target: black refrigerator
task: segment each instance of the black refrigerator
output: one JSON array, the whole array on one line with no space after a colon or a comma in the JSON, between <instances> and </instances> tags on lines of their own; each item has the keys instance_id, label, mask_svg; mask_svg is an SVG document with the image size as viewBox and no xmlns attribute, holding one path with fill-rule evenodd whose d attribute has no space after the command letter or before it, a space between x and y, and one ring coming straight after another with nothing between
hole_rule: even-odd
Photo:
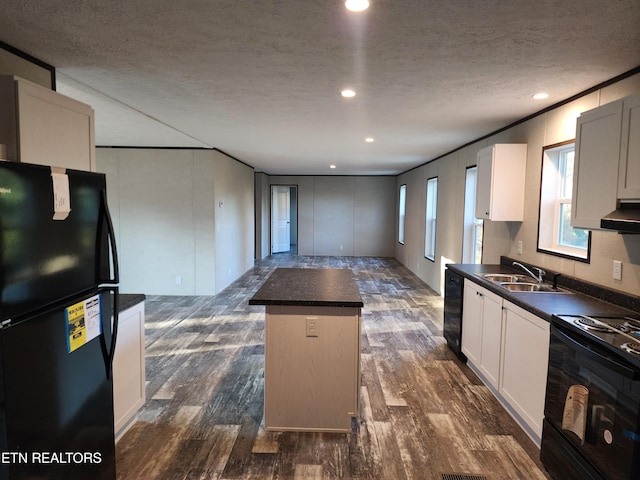
<instances>
[{"instance_id":1,"label":"black refrigerator","mask_svg":"<svg viewBox=\"0 0 640 480\"><path fill-rule=\"evenodd\" d=\"M0 161L0 479L13 480L115 480L115 460L112 367L117 334L118 290L118 271L114 235L106 199L106 182L103 174Z\"/></svg>"}]
</instances>

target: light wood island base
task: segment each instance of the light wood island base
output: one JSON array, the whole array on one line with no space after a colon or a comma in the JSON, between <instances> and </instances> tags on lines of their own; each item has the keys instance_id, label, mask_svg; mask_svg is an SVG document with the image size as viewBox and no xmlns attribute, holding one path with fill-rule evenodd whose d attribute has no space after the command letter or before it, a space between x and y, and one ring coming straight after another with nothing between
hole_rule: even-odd
<instances>
[{"instance_id":1,"label":"light wood island base","mask_svg":"<svg viewBox=\"0 0 640 480\"><path fill-rule=\"evenodd\" d=\"M266 306L265 373L264 384L265 391L264 428L271 431L352 432L352 417L357 416L359 411L361 310L363 304L351 269L295 269L283 268L275 271L248 303Z\"/></svg>"},{"instance_id":2,"label":"light wood island base","mask_svg":"<svg viewBox=\"0 0 640 480\"><path fill-rule=\"evenodd\" d=\"M358 414L360 375L360 308L335 307L266 306L265 384L265 430L277 430L351 432L351 418Z\"/></svg>"}]
</instances>

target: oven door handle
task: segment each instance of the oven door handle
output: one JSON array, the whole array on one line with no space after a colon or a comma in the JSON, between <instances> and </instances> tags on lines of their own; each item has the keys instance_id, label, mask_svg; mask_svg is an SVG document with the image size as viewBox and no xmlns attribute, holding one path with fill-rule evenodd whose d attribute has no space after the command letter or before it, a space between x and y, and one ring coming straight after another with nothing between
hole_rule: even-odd
<instances>
[{"instance_id":1,"label":"oven door handle","mask_svg":"<svg viewBox=\"0 0 640 480\"><path fill-rule=\"evenodd\" d=\"M640 371L637 370L617 362L611 358L601 354L596 351L591 349L582 342L576 338L570 333L555 325L551 325L551 333L556 335L561 341L572 348L577 350L583 355L595 360L604 365L609 369L618 373L629 379L634 380L640 379Z\"/></svg>"}]
</instances>

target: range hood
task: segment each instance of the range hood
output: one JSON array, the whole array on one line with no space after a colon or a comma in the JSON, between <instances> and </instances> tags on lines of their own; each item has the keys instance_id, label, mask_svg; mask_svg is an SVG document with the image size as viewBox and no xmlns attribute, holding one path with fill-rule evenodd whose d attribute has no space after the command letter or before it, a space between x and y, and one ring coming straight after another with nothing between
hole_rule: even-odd
<instances>
[{"instance_id":1,"label":"range hood","mask_svg":"<svg viewBox=\"0 0 640 480\"><path fill-rule=\"evenodd\" d=\"M600 224L601 228L617 230L621 233L640 233L640 203L621 203L617 209L603 217Z\"/></svg>"}]
</instances>

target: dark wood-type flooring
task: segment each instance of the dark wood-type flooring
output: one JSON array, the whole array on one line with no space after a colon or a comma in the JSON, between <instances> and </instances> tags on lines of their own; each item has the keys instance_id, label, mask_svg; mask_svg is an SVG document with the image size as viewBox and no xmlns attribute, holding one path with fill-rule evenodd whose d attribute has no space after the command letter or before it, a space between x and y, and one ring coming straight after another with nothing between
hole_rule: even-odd
<instances>
[{"instance_id":1,"label":"dark wood-type flooring","mask_svg":"<svg viewBox=\"0 0 640 480\"><path fill-rule=\"evenodd\" d=\"M386 258L274 256L261 262L216 297L147 296L146 308L147 401L137 421L117 444L118 480L255 479L394 479L440 480L446 474L480 475L489 479L548 479L541 468L536 447L471 371L452 354L442 336L443 299L395 260ZM275 267L352 268L363 299L361 416L353 421L352 434L265 432L263 426L264 342L264 306L248 306L248 300Z\"/></svg>"}]
</instances>

